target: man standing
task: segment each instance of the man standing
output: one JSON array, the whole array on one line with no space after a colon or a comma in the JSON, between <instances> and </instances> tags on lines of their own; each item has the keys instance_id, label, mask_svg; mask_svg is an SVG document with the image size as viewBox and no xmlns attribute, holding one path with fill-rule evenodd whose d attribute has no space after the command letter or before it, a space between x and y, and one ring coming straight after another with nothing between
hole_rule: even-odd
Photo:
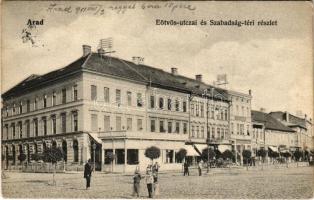
<instances>
[{"instance_id":1,"label":"man standing","mask_svg":"<svg viewBox=\"0 0 314 200\"><path fill-rule=\"evenodd\" d=\"M189 166L187 160L184 164L184 176L187 175L189 176Z\"/></svg>"},{"instance_id":2,"label":"man standing","mask_svg":"<svg viewBox=\"0 0 314 200\"><path fill-rule=\"evenodd\" d=\"M93 169L90 163L91 163L91 159L90 158L86 164L85 163L84 172L84 177L86 180L86 190L90 188L91 176Z\"/></svg>"},{"instance_id":3,"label":"man standing","mask_svg":"<svg viewBox=\"0 0 314 200\"><path fill-rule=\"evenodd\" d=\"M202 176L202 164L201 160L198 164L199 177L200 176Z\"/></svg>"}]
</instances>

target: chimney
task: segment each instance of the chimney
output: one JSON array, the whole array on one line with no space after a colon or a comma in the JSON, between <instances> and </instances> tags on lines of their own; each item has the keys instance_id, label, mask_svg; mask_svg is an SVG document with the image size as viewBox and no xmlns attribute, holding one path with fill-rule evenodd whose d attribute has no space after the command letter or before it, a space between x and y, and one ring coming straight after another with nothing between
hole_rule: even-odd
<instances>
[{"instance_id":1,"label":"chimney","mask_svg":"<svg viewBox=\"0 0 314 200\"><path fill-rule=\"evenodd\" d=\"M260 108L260 111L265 113L266 111L266 109L264 108Z\"/></svg>"},{"instance_id":2,"label":"chimney","mask_svg":"<svg viewBox=\"0 0 314 200\"><path fill-rule=\"evenodd\" d=\"M200 74L196 75L195 74L195 79L200 82L202 82L202 75Z\"/></svg>"},{"instance_id":3,"label":"chimney","mask_svg":"<svg viewBox=\"0 0 314 200\"><path fill-rule=\"evenodd\" d=\"M253 90L249 89L249 95L252 96L252 91Z\"/></svg>"},{"instance_id":4,"label":"chimney","mask_svg":"<svg viewBox=\"0 0 314 200\"><path fill-rule=\"evenodd\" d=\"M176 68L171 68L171 74L174 75L178 75L178 69Z\"/></svg>"},{"instance_id":5,"label":"chimney","mask_svg":"<svg viewBox=\"0 0 314 200\"><path fill-rule=\"evenodd\" d=\"M103 48L99 48L101 49L98 49L98 52L99 56L104 56L105 54L105 50Z\"/></svg>"},{"instance_id":6,"label":"chimney","mask_svg":"<svg viewBox=\"0 0 314 200\"><path fill-rule=\"evenodd\" d=\"M86 56L91 53L91 46L87 45L82 45L83 51L83 56Z\"/></svg>"},{"instance_id":7,"label":"chimney","mask_svg":"<svg viewBox=\"0 0 314 200\"><path fill-rule=\"evenodd\" d=\"M287 123L288 121L289 123L289 114L286 110L285 115L286 119L285 117Z\"/></svg>"}]
</instances>

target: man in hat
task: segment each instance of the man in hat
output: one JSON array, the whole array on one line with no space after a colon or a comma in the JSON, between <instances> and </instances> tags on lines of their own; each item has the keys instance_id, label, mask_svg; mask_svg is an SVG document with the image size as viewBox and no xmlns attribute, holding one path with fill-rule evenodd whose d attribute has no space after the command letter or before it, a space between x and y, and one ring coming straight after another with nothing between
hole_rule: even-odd
<instances>
[{"instance_id":1,"label":"man in hat","mask_svg":"<svg viewBox=\"0 0 314 200\"><path fill-rule=\"evenodd\" d=\"M85 163L84 172L84 177L86 180L86 190L90 188L91 176L93 169L92 165L89 163L91 163L91 159L90 158L86 164Z\"/></svg>"}]
</instances>

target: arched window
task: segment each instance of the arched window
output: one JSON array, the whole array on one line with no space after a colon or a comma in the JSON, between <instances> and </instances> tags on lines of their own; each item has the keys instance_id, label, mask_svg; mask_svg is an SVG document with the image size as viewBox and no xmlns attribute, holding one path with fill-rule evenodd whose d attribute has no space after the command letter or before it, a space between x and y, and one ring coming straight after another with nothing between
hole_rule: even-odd
<instances>
[{"instance_id":1,"label":"arched window","mask_svg":"<svg viewBox=\"0 0 314 200\"><path fill-rule=\"evenodd\" d=\"M64 140L62 143L63 158L66 163L67 161L67 142Z\"/></svg>"},{"instance_id":2,"label":"arched window","mask_svg":"<svg viewBox=\"0 0 314 200\"><path fill-rule=\"evenodd\" d=\"M78 142L79 141L75 140L73 142L73 148L74 158L74 162L78 162L79 160L79 154L78 150L79 152Z\"/></svg>"}]
</instances>

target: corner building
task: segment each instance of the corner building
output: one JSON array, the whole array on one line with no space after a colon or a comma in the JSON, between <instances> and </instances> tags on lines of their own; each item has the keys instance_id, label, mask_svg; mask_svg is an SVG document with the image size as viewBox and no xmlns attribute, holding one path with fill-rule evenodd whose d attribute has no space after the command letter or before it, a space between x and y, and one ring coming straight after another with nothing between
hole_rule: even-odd
<instances>
[{"instance_id":1,"label":"corner building","mask_svg":"<svg viewBox=\"0 0 314 200\"><path fill-rule=\"evenodd\" d=\"M202 80L202 75L196 75L196 79L192 79L179 75L177 68L172 68L170 73L145 65L107 56L101 50L97 53L91 52L91 47L83 45L83 56L67 66L43 75L32 75L27 78L3 94L2 123L2 153L5 158L4 163L5 169L11 169L18 168L21 164L17 159L19 154L26 153L27 161L31 163L31 154L40 153L49 146L60 146L65 154L66 169L71 170L82 169L84 163L90 158L96 162L96 170L120 172L133 171L138 164L143 170L150 161L144 154L146 147L155 146L161 148L161 156L156 161L161 164L162 170L181 169L182 164L176 157L176 152L182 148L188 149L188 155L195 156L196 149L199 153L204 149L209 137L218 147L231 146L229 127L230 127L230 102L226 91L206 84ZM114 155L115 159L111 162L109 155Z\"/></svg>"}]
</instances>

